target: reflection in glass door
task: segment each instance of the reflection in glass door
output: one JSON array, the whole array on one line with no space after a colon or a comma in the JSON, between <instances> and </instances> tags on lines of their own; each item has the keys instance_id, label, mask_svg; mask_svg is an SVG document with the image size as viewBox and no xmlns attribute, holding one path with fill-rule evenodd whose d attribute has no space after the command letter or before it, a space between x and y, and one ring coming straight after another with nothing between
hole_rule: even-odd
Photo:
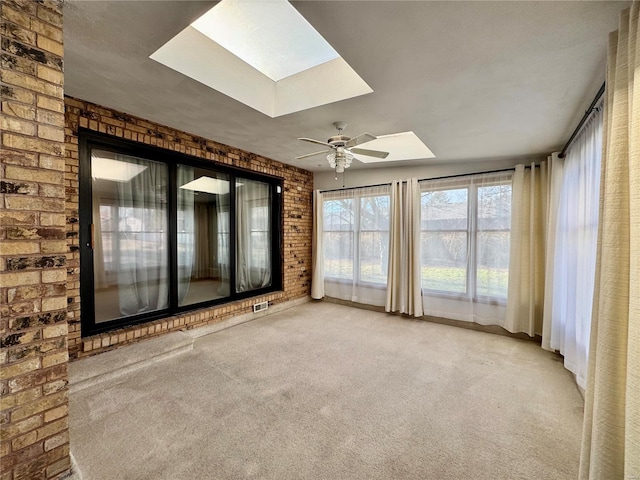
<instances>
[{"instance_id":1,"label":"reflection in glass door","mask_svg":"<svg viewBox=\"0 0 640 480\"><path fill-rule=\"evenodd\" d=\"M272 202L270 185L264 182L257 181L239 177L236 182L236 292L245 292L270 286L272 282L271 241L271 208Z\"/></svg>"},{"instance_id":2,"label":"reflection in glass door","mask_svg":"<svg viewBox=\"0 0 640 480\"><path fill-rule=\"evenodd\" d=\"M168 308L169 295L168 270L167 205L166 193L167 179L167 166L161 163L95 149L91 154L93 231L92 235L95 300L95 322L100 323L124 317Z\"/></svg>"},{"instance_id":3,"label":"reflection in glass door","mask_svg":"<svg viewBox=\"0 0 640 480\"><path fill-rule=\"evenodd\" d=\"M177 199L178 299L178 306L191 305L230 296L229 245L230 228L229 221L230 184L228 175L178 164L177 175Z\"/></svg>"}]
</instances>

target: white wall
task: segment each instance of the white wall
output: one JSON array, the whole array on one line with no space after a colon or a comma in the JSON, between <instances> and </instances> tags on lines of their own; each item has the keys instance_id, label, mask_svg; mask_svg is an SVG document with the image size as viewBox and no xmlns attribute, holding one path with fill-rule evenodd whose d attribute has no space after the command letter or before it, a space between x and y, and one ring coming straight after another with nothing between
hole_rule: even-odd
<instances>
[{"instance_id":1,"label":"white wall","mask_svg":"<svg viewBox=\"0 0 640 480\"><path fill-rule=\"evenodd\" d=\"M426 159L423 166L394 167L363 169L354 169L350 168L345 171L344 182L345 187L363 186L389 183L393 180L398 179L416 178L420 179L435 178L445 176L475 173L511 168L520 163L528 164L545 160L546 156L534 156L492 160L478 160L470 162L454 162L435 164ZM343 188L343 177L340 173L336 182L335 173L328 168L322 172L314 172L314 189L326 190Z\"/></svg>"}]
</instances>

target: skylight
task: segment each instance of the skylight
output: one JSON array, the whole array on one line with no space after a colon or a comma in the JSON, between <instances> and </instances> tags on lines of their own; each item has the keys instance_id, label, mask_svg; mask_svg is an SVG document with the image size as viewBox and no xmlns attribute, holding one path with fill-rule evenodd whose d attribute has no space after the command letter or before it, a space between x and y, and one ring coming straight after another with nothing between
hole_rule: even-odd
<instances>
[{"instance_id":1,"label":"skylight","mask_svg":"<svg viewBox=\"0 0 640 480\"><path fill-rule=\"evenodd\" d=\"M150 58L200 82L271 117L284 115L369 93L373 91L364 81L287 0L223 0L152 54Z\"/></svg>"},{"instance_id":2,"label":"skylight","mask_svg":"<svg viewBox=\"0 0 640 480\"><path fill-rule=\"evenodd\" d=\"M431 151L413 131L412 131L379 136L374 140L361 144L362 148L389 152L389 156L383 159L353 154L358 160L364 163L369 163L388 162L417 159L435 158L435 156Z\"/></svg>"},{"instance_id":3,"label":"skylight","mask_svg":"<svg viewBox=\"0 0 640 480\"><path fill-rule=\"evenodd\" d=\"M276 82L339 57L338 53L325 40L292 5L285 1L255 1L224 0L191 24L194 28Z\"/></svg>"}]
</instances>

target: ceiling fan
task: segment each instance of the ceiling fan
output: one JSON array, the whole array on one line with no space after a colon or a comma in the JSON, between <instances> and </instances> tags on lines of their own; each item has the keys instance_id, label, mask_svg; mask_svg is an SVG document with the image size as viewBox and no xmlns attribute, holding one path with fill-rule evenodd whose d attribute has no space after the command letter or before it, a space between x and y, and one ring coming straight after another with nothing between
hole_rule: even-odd
<instances>
[{"instance_id":1,"label":"ceiling fan","mask_svg":"<svg viewBox=\"0 0 640 480\"><path fill-rule=\"evenodd\" d=\"M330 148L321 151L299 156L295 159L302 159L317 155L328 153L327 159L331 168L335 169L335 173L341 173L352 164L353 154L368 156L385 159L390 153L381 151L358 148L353 148L359 145L368 142L377 138L377 137L368 133L364 133L352 138L341 134L348 124L342 121L333 122L334 127L338 130L338 134L331 137L325 142L309 138L297 138L300 140L322 145Z\"/></svg>"}]
</instances>

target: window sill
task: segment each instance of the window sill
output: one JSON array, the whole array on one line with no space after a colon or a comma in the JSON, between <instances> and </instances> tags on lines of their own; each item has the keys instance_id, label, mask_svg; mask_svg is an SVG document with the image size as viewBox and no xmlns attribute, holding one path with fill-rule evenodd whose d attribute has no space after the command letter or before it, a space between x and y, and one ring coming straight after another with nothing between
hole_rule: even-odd
<instances>
[{"instance_id":1,"label":"window sill","mask_svg":"<svg viewBox=\"0 0 640 480\"><path fill-rule=\"evenodd\" d=\"M352 279L345 279L329 278L325 277L324 281L327 282L338 285L353 286L358 287L369 288L379 290L386 290L386 284L367 282L362 282L362 281L354 283Z\"/></svg>"},{"instance_id":2,"label":"window sill","mask_svg":"<svg viewBox=\"0 0 640 480\"><path fill-rule=\"evenodd\" d=\"M470 302L476 304L486 304L491 305L506 306L508 300L504 299L499 299L491 297L482 297L482 296L473 298L463 295L449 294L445 292L431 291L423 289L422 292L422 297L430 297L441 298L450 300L466 302Z\"/></svg>"}]
</instances>

